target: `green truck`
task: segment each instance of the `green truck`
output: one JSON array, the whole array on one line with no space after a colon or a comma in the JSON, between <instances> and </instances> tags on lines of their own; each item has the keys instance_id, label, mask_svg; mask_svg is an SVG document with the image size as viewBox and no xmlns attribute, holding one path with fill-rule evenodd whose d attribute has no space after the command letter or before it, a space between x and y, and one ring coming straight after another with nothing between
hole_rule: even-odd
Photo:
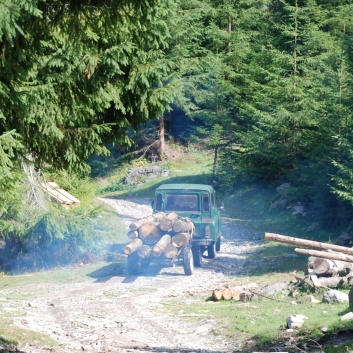
<instances>
[{"instance_id":1,"label":"green truck","mask_svg":"<svg viewBox=\"0 0 353 353\"><path fill-rule=\"evenodd\" d=\"M218 208L216 204L216 197L214 188L212 186L203 184L188 184L176 183L174 184L161 184L155 191L152 203L153 210L153 214L157 216L159 214L167 215L177 214L178 219L186 219L188 223L192 225L192 233L185 245L178 247L178 251L173 260L182 260L185 275L192 275L195 267L201 267L203 258L214 258L221 247L221 227L222 223L221 214L222 206ZM141 257L140 249L128 256L128 270L129 274L137 274L139 266L143 267L148 265L150 261L157 259L152 255L147 257ZM172 244L173 242L173 233L171 233ZM153 245L149 247L153 248Z\"/></svg>"},{"instance_id":2,"label":"green truck","mask_svg":"<svg viewBox=\"0 0 353 353\"><path fill-rule=\"evenodd\" d=\"M191 240L190 246L184 249L184 252L192 252L193 265L196 267L202 267L202 259L205 253L208 258L214 258L221 247L221 210L223 207L218 208L216 204L216 197L214 188L210 185L198 184L163 184L155 190L153 205L153 213L164 212L168 213L175 212L182 217L187 217L195 224L195 232ZM184 256L184 268L188 260L188 256ZM186 275L190 272L186 268Z\"/></svg>"}]
</instances>

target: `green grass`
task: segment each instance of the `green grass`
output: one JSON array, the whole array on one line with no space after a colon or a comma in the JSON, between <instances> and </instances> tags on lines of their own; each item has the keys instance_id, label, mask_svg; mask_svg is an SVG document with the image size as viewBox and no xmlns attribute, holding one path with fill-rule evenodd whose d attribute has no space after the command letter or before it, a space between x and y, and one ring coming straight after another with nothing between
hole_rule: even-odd
<instances>
[{"instance_id":1,"label":"green grass","mask_svg":"<svg viewBox=\"0 0 353 353\"><path fill-rule=\"evenodd\" d=\"M65 267L35 272L31 272L26 274L8 276L4 274L0 275L0 296L3 291L21 289L21 291L16 291L11 293L11 297L17 299L29 299L36 295L36 291L40 291L42 290L40 286L41 283L50 283L58 285L62 284L79 283L86 283L93 282L98 278L105 276L121 274L125 265L125 259L121 258L119 262L114 261L114 264L108 261L99 261L89 264L90 265Z\"/></svg>"},{"instance_id":2,"label":"green grass","mask_svg":"<svg viewBox=\"0 0 353 353\"><path fill-rule=\"evenodd\" d=\"M213 320L213 332L216 336L224 337L228 340L240 341L244 342L244 350L247 342L256 342L256 348L265 350L277 344L279 345L292 336L297 336L299 346L307 341L319 342L324 335L320 329L323 324L336 331L338 326L341 330L351 330L353 327L352 323L341 324L340 317L347 312L347 304L336 304L332 305L320 303L314 304L310 303L308 296L304 293L295 298L282 294L274 296L272 299L260 298L248 302L228 301L213 302L204 298L195 298L191 301L176 299L171 299L165 303L168 312L185 320L199 322ZM286 318L295 314L308 316L303 327L294 331L294 333L287 333ZM337 350L332 350L329 352L344 352ZM294 299L298 304L293 304Z\"/></svg>"},{"instance_id":3,"label":"green grass","mask_svg":"<svg viewBox=\"0 0 353 353\"><path fill-rule=\"evenodd\" d=\"M162 183L203 183L208 184L212 183L212 156L209 152L201 151L186 153L182 154L178 160L172 161L161 162L161 164L167 167L170 173L169 177L157 177L147 181L141 185L128 186L123 183L129 168L138 167L141 165L127 164L123 165L114 171L110 172L108 179L103 180L99 179L96 180L98 193L104 196L128 197L129 196L148 197L152 198L155 189Z\"/></svg>"},{"instance_id":4,"label":"green grass","mask_svg":"<svg viewBox=\"0 0 353 353\"><path fill-rule=\"evenodd\" d=\"M14 323L12 319L3 317L3 313L0 318L0 345L14 345L30 343L31 345L42 346L48 346L52 347L54 346L58 346L58 342L47 335L43 334L33 331L18 327Z\"/></svg>"}]
</instances>

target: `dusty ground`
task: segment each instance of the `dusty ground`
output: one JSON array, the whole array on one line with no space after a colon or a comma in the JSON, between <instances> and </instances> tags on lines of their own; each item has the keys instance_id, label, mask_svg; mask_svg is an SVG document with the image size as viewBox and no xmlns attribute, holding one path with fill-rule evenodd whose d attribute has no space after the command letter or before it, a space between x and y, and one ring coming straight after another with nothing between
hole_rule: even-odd
<instances>
[{"instance_id":1,"label":"dusty ground","mask_svg":"<svg viewBox=\"0 0 353 353\"><path fill-rule=\"evenodd\" d=\"M113 274L111 268L102 268L96 275L96 281L76 284L58 284L49 286L44 284L37 297L28 303L24 303L20 309L23 314L17 317L15 324L31 330L48 334L60 343L60 347L50 348L40 348L20 345L19 350L27 353L36 352L73 353L85 351L90 352L180 352L184 353L199 352L241 352L241 344L236 337L225 340L215 334L213 330L215 323L212 318L200 316L196 321L186 320L183 312L172 313L166 309L164 303L168 299L191 301L202 296L206 298L211 295L211 289L226 286L229 280L228 274L234 279L241 274L246 274L252 269L244 265L249 254L264 246L263 235L252 231L250 226L224 217L222 232L223 236L221 252L212 260L204 259L203 268L196 268L193 276L184 276L182 266L173 267L169 265L153 264L140 275L135 277L127 276L126 269L121 273ZM126 228L132 220L141 218L152 213L148 200L131 200L105 199L103 200L113 206L124 219ZM10 290L7 299L3 304L10 310L16 303L11 300ZM209 301L210 309L213 304Z\"/></svg>"}]
</instances>

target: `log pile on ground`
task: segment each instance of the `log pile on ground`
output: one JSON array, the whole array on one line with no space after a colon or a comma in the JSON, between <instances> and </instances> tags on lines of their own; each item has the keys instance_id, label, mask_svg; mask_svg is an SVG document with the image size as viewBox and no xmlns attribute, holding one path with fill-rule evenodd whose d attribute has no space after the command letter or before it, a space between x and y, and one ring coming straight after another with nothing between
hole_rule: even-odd
<instances>
[{"instance_id":1,"label":"log pile on ground","mask_svg":"<svg viewBox=\"0 0 353 353\"><path fill-rule=\"evenodd\" d=\"M123 249L123 253L127 255L137 252L139 257L142 259L146 259L150 257L158 258L159 257L163 257L170 259L174 259L183 247L188 245L194 233L194 223L186 217L180 217L177 213L173 212L167 214L163 212L158 213L153 215L136 221L131 223L127 235L130 240Z\"/></svg>"},{"instance_id":2,"label":"log pile on ground","mask_svg":"<svg viewBox=\"0 0 353 353\"><path fill-rule=\"evenodd\" d=\"M215 301L226 300L245 301L249 301L253 299L258 296L259 288L256 283L250 283L246 284L233 287L228 287L221 289L216 289L212 291L212 299Z\"/></svg>"},{"instance_id":3,"label":"log pile on ground","mask_svg":"<svg viewBox=\"0 0 353 353\"><path fill-rule=\"evenodd\" d=\"M292 245L307 247L312 249L295 248L295 252L303 254L310 255L307 264L306 277L310 280L314 287L323 287L334 288L345 285L353 285L353 248L332 244L313 241L271 233L265 233L265 240L275 241Z\"/></svg>"}]
</instances>

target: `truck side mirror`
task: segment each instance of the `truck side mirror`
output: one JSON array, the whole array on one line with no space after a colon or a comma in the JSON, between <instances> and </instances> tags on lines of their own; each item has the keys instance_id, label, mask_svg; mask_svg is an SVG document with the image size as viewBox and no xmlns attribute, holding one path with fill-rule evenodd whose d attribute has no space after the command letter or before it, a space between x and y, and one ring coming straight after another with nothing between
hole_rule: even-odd
<instances>
[{"instance_id":1,"label":"truck side mirror","mask_svg":"<svg viewBox=\"0 0 353 353\"><path fill-rule=\"evenodd\" d=\"M224 203L222 202L219 207L219 208L222 212L224 209Z\"/></svg>"}]
</instances>

